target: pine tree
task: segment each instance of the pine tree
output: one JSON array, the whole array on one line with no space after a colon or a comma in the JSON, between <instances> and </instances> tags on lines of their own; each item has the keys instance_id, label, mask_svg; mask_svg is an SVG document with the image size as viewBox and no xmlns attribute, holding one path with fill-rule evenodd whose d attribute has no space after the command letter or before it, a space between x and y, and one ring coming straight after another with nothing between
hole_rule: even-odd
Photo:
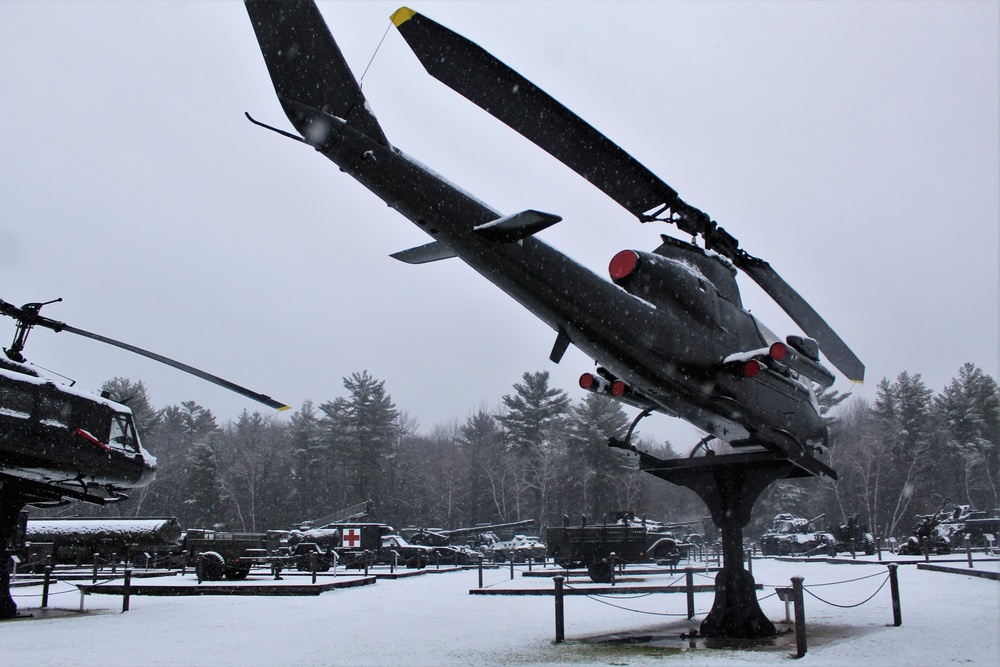
<instances>
[{"instance_id":1,"label":"pine tree","mask_svg":"<svg viewBox=\"0 0 1000 667\"><path fill-rule=\"evenodd\" d=\"M999 506L997 472L1000 468L1000 388L995 380L973 364L965 363L958 374L936 399L935 410L940 418L942 431L949 451L953 456L957 475L952 487L946 491L954 499L964 499L965 503L981 508L994 508Z\"/></svg>"},{"instance_id":2,"label":"pine tree","mask_svg":"<svg viewBox=\"0 0 1000 667\"><path fill-rule=\"evenodd\" d=\"M508 480L503 459L503 437L495 418L482 407L466 420L459 431L461 448L466 462L468 479L468 491L467 510L470 524L500 520L506 520L509 516L507 512Z\"/></svg>"},{"instance_id":3,"label":"pine tree","mask_svg":"<svg viewBox=\"0 0 1000 667\"><path fill-rule=\"evenodd\" d=\"M917 504L917 508L932 512L930 494L920 493L925 474L932 462L932 448L934 427L930 410L932 393L923 382L919 374L911 375L904 370L893 384L884 378L880 383L872 410L876 420L881 448L880 455L889 459L880 462L877 482L885 491L886 502L879 513L881 521L890 535L913 516L913 500L918 497L925 502Z\"/></svg>"},{"instance_id":4,"label":"pine tree","mask_svg":"<svg viewBox=\"0 0 1000 667\"><path fill-rule=\"evenodd\" d=\"M182 505L184 510L180 518L182 526L213 528L221 519L222 490L220 486L219 467L219 459L214 434L193 443L188 451L186 462L185 498Z\"/></svg>"},{"instance_id":5,"label":"pine tree","mask_svg":"<svg viewBox=\"0 0 1000 667\"><path fill-rule=\"evenodd\" d=\"M187 401L178 406L170 406L160 411L157 425L144 442L157 459L158 466L155 480L142 495L136 505L136 510L148 514L176 515L183 523L187 518L185 500L190 467L189 456L191 447L197 442L203 442L212 437L219 430L213 413L192 401Z\"/></svg>"},{"instance_id":6,"label":"pine tree","mask_svg":"<svg viewBox=\"0 0 1000 667\"><path fill-rule=\"evenodd\" d=\"M570 400L562 390L549 387L549 373L544 371L533 373L527 372L522 375L523 383L514 384L515 394L503 396L502 401L508 411L497 418L505 429L507 447L512 455L510 470L514 489L513 500L516 519L535 518L544 521L552 510L549 506L551 485L558 474L555 467L564 443L562 431Z\"/></svg>"},{"instance_id":7,"label":"pine tree","mask_svg":"<svg viewBox=\"0 0 1000 667\"><path fill-rule=\"evenodd\" d=\"M288 428L292 467L292 483L289 492L289 503L303 519L323 516L331 511L328 480L332 474L333 460L327 441L323 438L321 421L311 401L306 400L298 411L291 416Z\"/></svg>"},{"instance_id":8,"label":"pine tree","mask_svg":"<svg viewBox=\"0 0 1000 667\"><path fill-rule=\"evenodd\" d=\"M344 387L349 391L349 398L337 404L337 419L344 432L336 435L342 438L344 459L353 476L351 480L356 502L379 498L384 492L385 476L391 463L399 431L397 420L399 414L382 381L374 379L366 370L344 379Z\"/></svg>"},{"instance_id":9,"label":"pine tree","mask_svg":"<svg viewBox=\"0 0 1000 667\"><path fill-rule=\"evenodd\" d=\"M635 468L625 461L622 450L613 450L607 446L610 438L623 439L627 431L629 421L619 402L594 394L589 394L571 410L569 442L563 464L563 476L567 481L566 490L570 495L562 512L572 515L582 513L597 520L616 511L630 508L618 506L618 495L615 488L621 483L621 477Z\"/></svg>"}]
</instances>

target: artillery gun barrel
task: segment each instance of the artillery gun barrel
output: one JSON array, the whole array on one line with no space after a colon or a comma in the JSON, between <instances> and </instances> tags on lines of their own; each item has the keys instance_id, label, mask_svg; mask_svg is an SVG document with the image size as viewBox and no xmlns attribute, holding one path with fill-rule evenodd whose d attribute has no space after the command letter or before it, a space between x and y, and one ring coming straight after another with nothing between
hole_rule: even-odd
<instances>
[{"instance_id":1,"label":"artillery gun barrel","mask_svg":"<svg viewBox=\"0 0 1000 667\"><path fill-rule=\"evenodd\" d=\"M535 519L526 519L513 522L498 523L447 530L440 531L441 534L450 537L454 537L506 528L526 527L535 524Z\"/></svg>"}]
</instances>

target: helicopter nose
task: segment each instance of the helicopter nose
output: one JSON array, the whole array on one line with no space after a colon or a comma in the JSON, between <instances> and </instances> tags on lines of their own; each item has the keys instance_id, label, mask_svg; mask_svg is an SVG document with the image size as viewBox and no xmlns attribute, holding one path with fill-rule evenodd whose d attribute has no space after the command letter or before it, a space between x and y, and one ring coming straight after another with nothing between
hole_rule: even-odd
<instances>
[{"instance_id":1,"label":"helicopter nose","mask_svg":"<svg viewBox=\"0 0 1000 667\"><path fill-rule=\"evenodd\" d=\"M143 458L144 463L143 468L139 479L134 486L139 487L143 487L149 485L154 480L156 475L157 463L155 458L151 456L147 456Z\"/></svg>"}]
</instances>

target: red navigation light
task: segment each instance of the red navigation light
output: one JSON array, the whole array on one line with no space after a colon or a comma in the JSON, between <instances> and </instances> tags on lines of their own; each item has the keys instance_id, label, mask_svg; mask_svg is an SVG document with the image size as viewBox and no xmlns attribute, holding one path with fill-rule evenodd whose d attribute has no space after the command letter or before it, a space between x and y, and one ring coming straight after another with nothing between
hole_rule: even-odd
<instances>
[{"instance_id":1,"label":"red navigation light","mask_svg":"<svg viewBox=\"0 0 1000 667\"><path fill-rule=\"evenodd\" d=\"M609 266L609 272L613 281L618 282L631 275L638 265L639 256L634 250L623 250L616 254L612 259Z\"/></svg>"},{"instance_id":2,"label":"red navigation light","mask_svg":"<svg viewBox=\"0 0 1000 667\"><path fill-rule=\"evenodd\" d=\"M755 360L749 360L744 367L744 375L748 378L753 378L757 377L763 368L762 364Z\"/></svg>"},{"instance_id":3,"label":"red navigation light","mask_svg":"<svg viewBox=\"0 0 1000 667\"><path fill-rule=\"evenodd\" d=\"M788 348L783 342L774 342L769 349L769 356L776 361L782 361L788 356Z\"/></svg>"},{"instance_id":4,"label":"red navigation light","mask_svg":"<svg viewBox=\"0 0 1000 667\"><path fill-rule=\"evenodd\" d=\"M580 376L579 382L579 386L584 389L588 390L592 388L596 383L596 379L591 373L585 373Z\"/></svg>"},{"instance_id":5,"label":"red navigation light","mask_svg":"<svg viewBox=\"0 0 1000 667\"><path fill-rule=\"evenodd\" d=\"M618 397L623 396L626 390L626 386L624 382L620 380L617 380L612 383L611 388L611 395Z\"/></svg>"}]
</instances>

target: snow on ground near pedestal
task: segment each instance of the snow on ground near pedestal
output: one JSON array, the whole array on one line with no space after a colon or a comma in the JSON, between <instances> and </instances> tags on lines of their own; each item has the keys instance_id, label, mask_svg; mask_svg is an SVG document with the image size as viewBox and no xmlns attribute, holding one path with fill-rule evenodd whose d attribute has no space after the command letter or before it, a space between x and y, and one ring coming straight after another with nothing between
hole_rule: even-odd
<instances>
[{"instance_id":1,"label":"snow on ground near pedestal","mask_svg":"<svg viewBox=\"0 0 1000 667\"><path fill-rule=\"evenodd\" d=\"M199 665L246 667L260 665L505 665L570 664L574 665L719 664L789 665L794 648L745 651L726 649L654 649L644 645L598 646L583 639L618 632L653 633L667 624L678 628L687 604L683 593L602 597L566 596L565 603L566 644L554 644L554 605L552 596L488 596L468 594L479 582L474 570L433 573L307 597L131 597L130 611L122 615L120 597L91 595L84 602L89 613L0 622L3 664L44 666ZM868 602L851 610L825 604L852 605L869 598L886 580L886 563L835 565L822 562L786 562L760 558L752 564L763 611L780 628L784 628L785 606L773 593L773 586L789 586L790 576L804 576L806 622L813 640L801 665L826 666L861 664L920 666L933 664L1000 665L1000 583L991 579L919 570L913 564L898 567L903 626L891 627L893 617L888 583ZM551 580L522 577L520 565L512 583L507 568L485 570L485 587L552 587ZM78 609L80 596L70 584L60 583L50 593L50 608ZM22 614L40 607L39 588L13 590ZM712 605L713 593L695 595L695 626ZM669 583L677 576L634 577L650 583ZM997 571L997 561L977 563L976 569ZM710 583L703 571L695 575L695 583Z\"/></svg>"}]
</instances>

